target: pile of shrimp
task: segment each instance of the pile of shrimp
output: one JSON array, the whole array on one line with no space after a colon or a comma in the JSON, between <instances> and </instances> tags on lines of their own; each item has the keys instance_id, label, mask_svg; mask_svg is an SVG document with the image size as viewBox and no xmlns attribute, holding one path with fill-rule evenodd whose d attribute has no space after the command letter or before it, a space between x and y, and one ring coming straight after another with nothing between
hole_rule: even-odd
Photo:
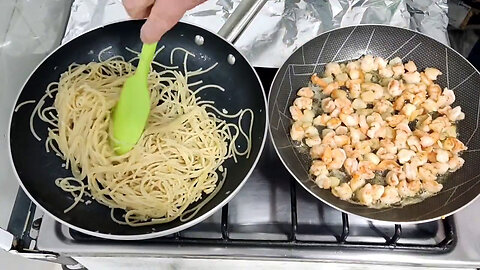
<instances>
[{"instance_id":1,"label":"pile of shrimp","mask_svg":"<svg viewBox=\"0 0 480 270\"><path fill-rule=\"evenodd\" d=\"M290 132L292 140L308 146L312 161L310 172L314 181L320 188L331 189L332 194L338 198L371 207L386 207L396 204L400 204L403 199L420 195L432 196L444 187L438 181L438 177L457 170L464 165L464 161L459 155L466 147L457 137L456 122L465 118L460 106L451 107L455 100L454 92L435 83L441 71L435 68L427 68L420 72L412 60L404 64L399 57L387 61L379 57L367 55L360 59L346 64L330 63L326 65L323 77L313 74L309 86L301 88L297 93L297 97L289 109L294 122ZM347 177L338 177L343 174Z\"/></svg>"}]
</instances>

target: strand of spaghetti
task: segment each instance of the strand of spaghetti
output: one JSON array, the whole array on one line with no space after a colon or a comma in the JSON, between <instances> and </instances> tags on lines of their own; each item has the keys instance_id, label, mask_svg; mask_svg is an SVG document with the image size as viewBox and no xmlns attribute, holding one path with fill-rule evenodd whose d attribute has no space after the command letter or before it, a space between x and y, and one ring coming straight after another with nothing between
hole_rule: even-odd
<instances>
[{"instance_id":1,"label":"strand of spaghetti","mask_svg":"<svg viewBox=\"0 0 480 270\"><path fill-rule=\"evenodd\" d=\"M109 46L101 50L98 54L98 61L100 62L104 61L102 59L102 55L106 52L112 49L112 46Z\"/></svg>"},{"instance_id":2,"label":"strand of spaghetti","mask_svg":"<svg viewBox=\"0 0 480 270\"><path fill-rule=\"evenodd\" d=\"M25 101L19 104L15 107L14 112L16 112L23 106L29 104L33 104L37 102L34 100L28 100L26 101Z\"/></svg>"}]
</instances>

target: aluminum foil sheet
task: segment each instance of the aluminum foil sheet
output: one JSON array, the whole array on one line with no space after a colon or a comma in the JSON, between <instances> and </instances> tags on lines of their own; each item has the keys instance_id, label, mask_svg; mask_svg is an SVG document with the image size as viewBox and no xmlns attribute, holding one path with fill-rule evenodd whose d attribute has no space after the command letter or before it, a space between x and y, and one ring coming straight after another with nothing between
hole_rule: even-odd
<instances>
[{"instance_id":1,"label":"aluminum foil sheet","mask_svg":"<svg viewBox=\"0 0 480 270\"><path fill-rule=\"evenodd\" d=\"M280 67L290 54L303 44L323 32L335 28L357 24L384 24L413 29L426 34L448 45L447 30L448 21L446 0L347 0L269 0L238 40L235 45L251 62L254 66L269 67ZM129 18L119 0L74 0L64 42L69 40L86 31L101 25ZM241 0L209 0L203 4L187 12L181 21L193 23L215 32L219 30L238 5Z\"/></svg>"}]
</instances>

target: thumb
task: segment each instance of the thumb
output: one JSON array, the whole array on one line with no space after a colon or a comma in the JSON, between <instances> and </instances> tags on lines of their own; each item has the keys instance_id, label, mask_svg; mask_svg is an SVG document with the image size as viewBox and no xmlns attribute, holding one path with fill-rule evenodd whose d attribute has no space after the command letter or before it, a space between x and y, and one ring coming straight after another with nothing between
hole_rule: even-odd
<instances>
[{"instance_id":1,"label":"thumb","mask_svg":"<svg viewBox=\"0 0 480 270\"><path fill-rule=\"evenodd\" d=\"M204 2L204 0L156 0L148 18L146 22L142 27L141 32L141 38L144 43L152 43L156 42L181 19L186 11L194 7L199 4Z\"/></svg>"}]
</instances>

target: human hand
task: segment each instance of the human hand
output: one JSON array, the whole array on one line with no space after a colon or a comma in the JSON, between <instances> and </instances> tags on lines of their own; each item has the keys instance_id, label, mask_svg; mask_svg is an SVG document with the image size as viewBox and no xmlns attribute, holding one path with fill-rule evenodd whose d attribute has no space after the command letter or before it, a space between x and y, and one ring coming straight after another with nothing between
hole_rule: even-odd
<instances>
[{"instance_id":1,"label":"human hand","mask_svg":"<svg viewBox=\"0 0 480 270\"><path fill-rule=\"evenodd\" d=\"M148 44L156 42L182 18L185 12L206 1L207 0L123 0L123 4L130 17L137 19L147 18L146 23L142 26L140 35L143 42Z\"/></svg>"}]
</instances>

